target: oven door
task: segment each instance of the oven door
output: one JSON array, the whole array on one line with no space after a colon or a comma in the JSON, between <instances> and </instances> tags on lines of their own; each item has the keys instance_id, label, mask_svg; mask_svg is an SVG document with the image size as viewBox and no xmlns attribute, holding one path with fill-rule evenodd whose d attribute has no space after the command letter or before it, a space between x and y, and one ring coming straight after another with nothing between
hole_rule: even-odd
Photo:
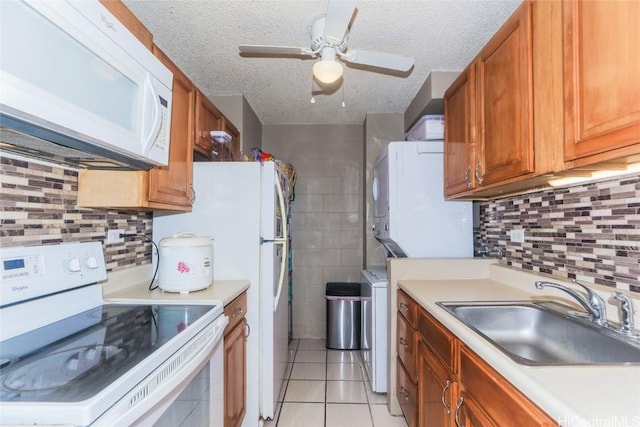
<instances>
[{"instance_id":1,"label":"oven door","mask_svg":"<svg viewBox=\"0 0 640 427\"><path fill-rule=\"evenodd\" d=\"M224 358L223 331L228 322L228 316L221 315L169 358L151 374L121 399L92 425L96 427L120 425L145 426L208 425L206 426L222 427L224 420ZM191 358L180 367L180 362L187 357Z\"/></svg>"}]
</instances>

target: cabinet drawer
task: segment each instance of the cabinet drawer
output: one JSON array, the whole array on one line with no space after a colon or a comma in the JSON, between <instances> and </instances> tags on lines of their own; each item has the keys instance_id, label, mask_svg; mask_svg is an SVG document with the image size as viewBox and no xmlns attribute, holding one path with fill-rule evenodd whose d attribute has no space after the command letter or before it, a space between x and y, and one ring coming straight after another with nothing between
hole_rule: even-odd
<instances>
[{"instance_id":1,"label":"cabinet drawer","mask_svg":"<svg viewBox=\"0 0 640 427\"><path fill-rule=\"evenodd\" d=\"M404 365L411 379L414 383L417 381L416 356L417 355L416 346L415 332L404 317L398 314L397 329L397 350L398 356Z\"/></svg>"},{"instance_id":2,"label":"cabinet drawer","mask_svg":"<svg viewBox=\"0 0 640 427\"><path fill-rule=\"evenodd\" d=\"M470 350L461 345L460 354L460 375L465 392L472 396L485 413L491 418L495 425L502 426L510 425L519 426L557 426L554 421L494 370Z\"/></svg>"},{"instance_id":3,"label":"cabinet drawer","mask_svg":"<svg viewBox=\"0 0 640 427\"><path fill-rule=\"evenodd\" d=\"M229 317L229 322L224 331L225 336L245 317L247 309L247 295L245 291L240 296L236 297L233 301L226 305L224 309L224 314Z\"/></svg>"},{"instance_id":4,"label":"cabinet drawer","mask_svg":"<svg viewBox=\"0 0 640 427\"><path fill-rule=\"evenodd\" d=\"M453 335L446 329L433 317L421 308L418 315L418 332L421 338L440 359L443 364L454 374L458 371L454 358L456 341Z\"/></svg>"},{"instance_id":5,"label":"cabinet drawer","mask_svg":"<svg viewBox=\"0 0 640 427\"><path fill-rule=\"evenodd\" d=\"M407 422L408 427L415 427L417 423L417 387L408 374L399 358L397 360L397 397L403 413Z\"/></svg>"},{"instance_id":6,"label":"cabinet drawer","mask_svg":"<svg viewBox=\"0 0 640 427\"><path fill-rule=\"evenodd\" d=\"M404 316L411 326L412 328L416 328L417 324L417 318L418 306L416 302L402 290L398 290L397 299L397 310Z\"/></svg>"}]
</instances>

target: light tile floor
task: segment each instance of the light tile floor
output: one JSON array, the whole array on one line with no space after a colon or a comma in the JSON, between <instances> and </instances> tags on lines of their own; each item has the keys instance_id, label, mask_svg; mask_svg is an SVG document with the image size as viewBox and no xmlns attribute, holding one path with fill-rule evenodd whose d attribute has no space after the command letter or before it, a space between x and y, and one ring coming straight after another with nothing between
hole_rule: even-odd
<instances>
[{"instance_id":1,"label":"light tile floor","mask_svg":"<svg viewBox=\"0 0 640 427\"><path fill-rule=\"evenodd\" d=\"M327 350L325 340L300 339L292 341L289 348L289 368L276 410L276 418L265 423L265 427L355 427L407 427L404 417L390 416L386 404L386 395L374 393L369 387L358 351Z\"/></svg>"}]
</instances>

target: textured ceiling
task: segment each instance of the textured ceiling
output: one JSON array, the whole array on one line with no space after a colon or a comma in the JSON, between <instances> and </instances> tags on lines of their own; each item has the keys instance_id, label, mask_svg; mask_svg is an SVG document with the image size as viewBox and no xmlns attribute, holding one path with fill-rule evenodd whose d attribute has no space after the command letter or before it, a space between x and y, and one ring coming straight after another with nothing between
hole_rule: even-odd
<instances>
[{"instance_id":1,"label":"textured ceiling","mask_svg":"<svg viewBox=\"0 0 640 427\"><path fill-rule=\"evenodd\" d=\"M362 123L366 113L404 112L431 71L462 70L517 7L522 0L432 0L404 1L364 0L359 2L350 33L349 48L374 50L415 57L415 67L407 77L398 77L345 66L343 86L332 94L315 96L316 104L311 103L313 59L240 57L238 47L242 43L310 47L309 24L326 10L326 1L219 0L123 0L127 6L154 35L154 41L207 96L244 95L263 124L343 124ZM346 108L340 107L344 96Z\"/></svg>"}]
</instances>

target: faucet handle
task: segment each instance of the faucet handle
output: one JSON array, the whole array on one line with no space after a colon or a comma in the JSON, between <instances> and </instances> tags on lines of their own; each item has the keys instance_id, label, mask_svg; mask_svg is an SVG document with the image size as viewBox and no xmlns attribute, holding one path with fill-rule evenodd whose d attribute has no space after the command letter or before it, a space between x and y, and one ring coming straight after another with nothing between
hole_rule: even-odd
<instances>
[{"instance_id":1,"label":"faucet handle","mask_svg":"<svg viewBox=\"0 0 640 427\"><path fill-rule=\"evenodd\" d=\"M632 336L636 336L639 334L634 330L633 309L633 304L630 298L626 295L620 292L615 291L613 298L619 302L621 313L621 322L620 331L627 335Z\"/></svg>"},{"instance_id":2,"label":"faucet handle","mask_svg":"<svg viewBox=\"0 0 640 427\"><path fill-rule=\"evenodd\" d=\"M592 308L600 314L600 319L606 322L606 303L603 298L591 289L577 280L573 278L571 282L583 288L587 293L588 297L588 301Z\"/></svg>"}]
</instances>

